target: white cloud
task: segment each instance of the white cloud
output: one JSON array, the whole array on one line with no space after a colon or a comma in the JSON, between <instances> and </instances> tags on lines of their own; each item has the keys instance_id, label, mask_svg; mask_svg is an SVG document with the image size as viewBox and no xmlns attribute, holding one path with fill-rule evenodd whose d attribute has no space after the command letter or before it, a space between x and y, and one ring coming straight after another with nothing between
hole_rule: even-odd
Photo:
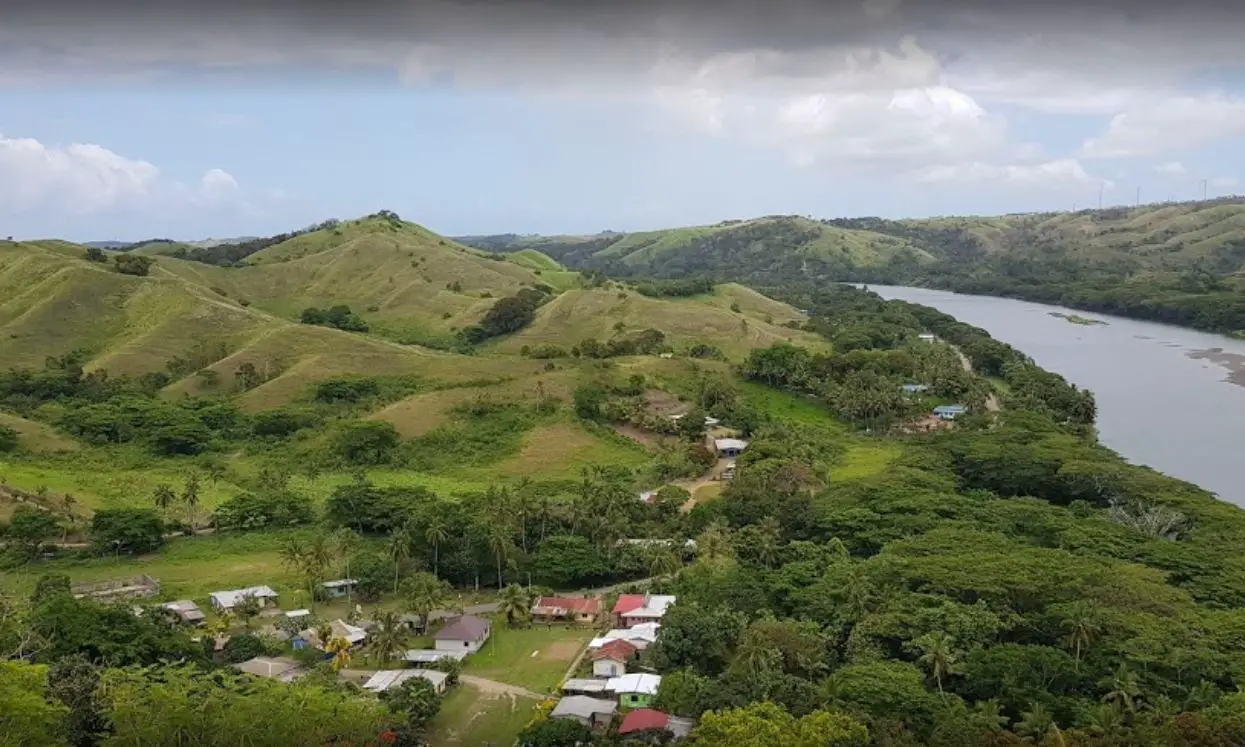
<instances>
[{"instance_id":1,"label":"white cloud","mask_svg":"<svg viewBox=\"0 0 1245 747\"><path fill-rule=\"evenodd\" d=\"M47 145L33 138L11 138L0 135L0 214L47 210L71 217L137 208L168 208L229 204L239 198L239 183L222 169L208 169L197 186L192 187L164 178L159 168L147 161L127 157L96 144Z\"/></svg>"},{"instance_id":2,"label":"white cloud","mask_svg":"<svg viewBox=\"0 0 1245 747\"><path fill-rule=\"evenodd\" d=\"M1105 133L1085 141L1080 150L1080 156L1090 158L1114 158L1144 156L1186 150L1226 137L1245 135L1245 100L1216 94L1174 96L1156 99L1134 106L1112 118Z\"/></svg>"},{"instance_id":3,"label":"white cloud","mask_svg":"<svg viewBox=\"0 0 1245 747\"><path fill-rule=\"evenodd\" d=\"M1065 158L1031 164L1000 164L977 162L934 167L913 173L913 180L923 183L999 184L1024 188L1060 188L1099 185L1106 187L1112 186L1110 182L1090 176L1076 159Z\"/></svg>"}]
</instances>

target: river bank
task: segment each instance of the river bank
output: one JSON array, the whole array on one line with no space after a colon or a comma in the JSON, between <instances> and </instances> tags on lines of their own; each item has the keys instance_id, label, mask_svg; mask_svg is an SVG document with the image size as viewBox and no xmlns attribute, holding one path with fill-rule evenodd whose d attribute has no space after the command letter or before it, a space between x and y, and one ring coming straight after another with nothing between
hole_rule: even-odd
<instances>
[{"instance_id":1,"label":"river bank","mask_svg":"<svg viewBox=\"0 0 1245 747\"><path fill-rule=\"evenodd\" d=\"M1102 325L1076 325L1051 314L1076 315L1073 309L993 296L976 296L923 288L871 285L867 288L884 297L931 306L979 328L1023 351L1042 366L1093 392L1098 406L1097 425L1102 442L1132 462L1144 464L1217 493L1223 499L1245 507L1245 487L1239 480L1239 445L1245 437L1245 342L1230 337L1151 322L1101 314Z\"/></svg>"}]
</instances>

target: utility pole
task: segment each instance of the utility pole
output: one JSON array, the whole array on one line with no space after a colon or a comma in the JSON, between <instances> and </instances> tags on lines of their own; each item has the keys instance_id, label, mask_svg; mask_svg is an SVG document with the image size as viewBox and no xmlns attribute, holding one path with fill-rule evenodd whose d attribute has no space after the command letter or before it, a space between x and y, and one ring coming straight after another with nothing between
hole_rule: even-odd
<instances>
[{"instance_id":1,"label":"utility pole","mask_svg":"<svg viewBox=\"0 0 1245 747\"><path fill-rule=\"evenodd\" d=\"M1136 206L1140 206L1140 200L1141 188L1142 187L1138 186L1136 192Z\"/></svg>"},{"instance_id":2,"label":"utility pole","mask_svg":"<svg viewBox=\"0 0 1245 747\"><path fill-rule=\"evenodd\" d=\"M1098 209L1101 210L1103 201L1103 192L1105 184L1106 183L1100 182L1098 194Z\"/></svg>"},{"instance_id":3,"label":"utility pole","mask_svg":"<svg viewBox=\"0 0 1245 747\"><path fill-rule=\"evenodd\" d=\"M1203 178L1202 183L1202 199L1204 202L1207 198L1207 190L1208 180Z\"/></svg>"}]
</instances>

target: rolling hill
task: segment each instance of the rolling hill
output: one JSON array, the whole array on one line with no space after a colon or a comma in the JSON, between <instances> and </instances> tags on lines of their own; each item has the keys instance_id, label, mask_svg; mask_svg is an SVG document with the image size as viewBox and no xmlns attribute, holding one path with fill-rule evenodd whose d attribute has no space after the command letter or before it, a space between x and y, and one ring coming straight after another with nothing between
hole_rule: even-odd
<instances>
[{"instance_id":1,"label":"rolling hill","mask_svg":"<svg viewBox=\"0 0 1245 747\"><path fill-rule=\"evenodd\" d=\"M813 335L781 326L804 318L793 309L739 286L721 287L711 294L686 298L648 298L624 288L580 288L579 275L537 250L503 255L468 247L391 216L371 216L297 234L252 253L240 266L226 267L149 253L154 261L147 276L122 275L108 262L88 261L85 246L60 241L0 242L0 333L8 366L40 367L46 358L85 348L89 368L134 375L164 370L170 361L188 361L167 391L195 394L228 389L239 366L251 363L266 381L241 397L248 407L261 408L286 401L311 382L340 375L417 373L448 382L533 374L543 365L517 356L523 346L548 342L571 347L588 336L606 340L624 330L661 329L676 346L705 341L740 359L753 346L791 338L821 345ZM458 355L444 350L462 328L478 323L497 300L543 285L551 296L527 329L492 341L475 355ZM298 322L304 308L349 305L371 328L367 335Z\"/></svg>"},{"instance_id":2,"label":"rolling hill","mask_svg":"<svg viewBox=\"0 0 1245 747\"><path fill-rule=\"evenodd\" d=\"M1228 332L1245 328L1245 198L1234 198L1052 213L895 220L870 217L816 221L795 215L629 234L607 233L594 236L529 236L509 235L464 237L466 244L497 252L540 252L575 269L599 270L612 276L699 277L745 282L755 286L840 281L926 285L964 292L1005 295Z\"/></svg>"}]
</instances>

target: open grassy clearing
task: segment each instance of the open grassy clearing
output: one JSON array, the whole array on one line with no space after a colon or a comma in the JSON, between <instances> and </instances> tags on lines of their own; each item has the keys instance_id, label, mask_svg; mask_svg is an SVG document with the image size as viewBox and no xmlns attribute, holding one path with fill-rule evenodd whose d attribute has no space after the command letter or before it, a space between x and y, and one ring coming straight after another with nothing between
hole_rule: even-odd
<instances>
[{"instance_id":1,"label":"open grassy clearing","mask_svg":"<svg viewBox=\"0 0 1245 747\"><path fill-rule=\"evenodd\" d=\"M528 628L509 628L500 620L495 620L489 640L481 650L466 660L466 673L526 688L537 693L554 692L570 664L593 636L593 630L566 626L535 626Z\"/></svg>"},{"instance_id":2,"label":"open grassy clearing","mask_svg":"<svg viewBox=\"0 0 1245 747\"><path fill-rule=\"evenodd\" d=\"M193 462L135 456L135 452L124 449L102 449L88 448L74 454L0 457L0 478L6 483L31 492L45 486L52 493L73 495L77 503L77 511L85 512L105 508L151 506L151 496L155 488L162 483L179 490L188 473L197 469ZM214 484L205 479L200 489L199 513L204 515L226 498L240 491L239 487L222 480Z\"/></svg>"},{"instance_id":3,"label":"open grassy clearing","mask_svg":"<svg viewBox=\"0 0 1245 747\"><path fill-rule=\"evenodd\" d=\"M741 313L731 312L729 296L679 299L658 299L646 297L632 291L595 289L567 291L537 310L535 319L526 328L495 343L494 350L504 353L517 354L522 347L549 344L570 347L589 337L605 342L618 334L634 333L651 328L664 332L667 343L679 349L701 342L716 346L732 359L742 359L755 347L765 347L778 342L792 341L818 349L826 349L824 341L809 333L780 326L778 317L771 323L754 311L751 315L741 307Z\"/></svg>"},{"instance_id":4,"label":"open grassy clearing","mask_svg":"<svg viewBox=\"0 0 1245 747\"><path fill-rule=\"evenodd\" d=\"M539 700L484 693L471 685L461 684L443 700L440 709L429 728L429 743L437 747L456 745L476 747L488 744L498 747L509 747L531 718Z\"/></svg>"},{"instance_id":5,"label":"open grassy clearing","mask_svg":"<svg viewBox=\"0 0 1245 747\"><path fill-rule=\"evenodd\" d=\"M76 451L80 449L81 445L72 439L58 432L53 428L45 424L0 411L0 426L11 428L18 433L19 441L19 447L26 452L38 453L45 452Z\"/></svg>"},{"instance_id":6,"label":"open grassy clearing","mask_svg":"<svg viewBox=\"0 0 1245 747\"><path fill-rule=\"evenodd\" d=\"M591 432L578 422L560 422L539 426L527 433L520 453L501 462L490 472L500 476L558 479L578 477L582 469L589 466L609 464L637 468L652 458L646 449L624 437L602 431Z\"/></svg>"}]
</instances>

